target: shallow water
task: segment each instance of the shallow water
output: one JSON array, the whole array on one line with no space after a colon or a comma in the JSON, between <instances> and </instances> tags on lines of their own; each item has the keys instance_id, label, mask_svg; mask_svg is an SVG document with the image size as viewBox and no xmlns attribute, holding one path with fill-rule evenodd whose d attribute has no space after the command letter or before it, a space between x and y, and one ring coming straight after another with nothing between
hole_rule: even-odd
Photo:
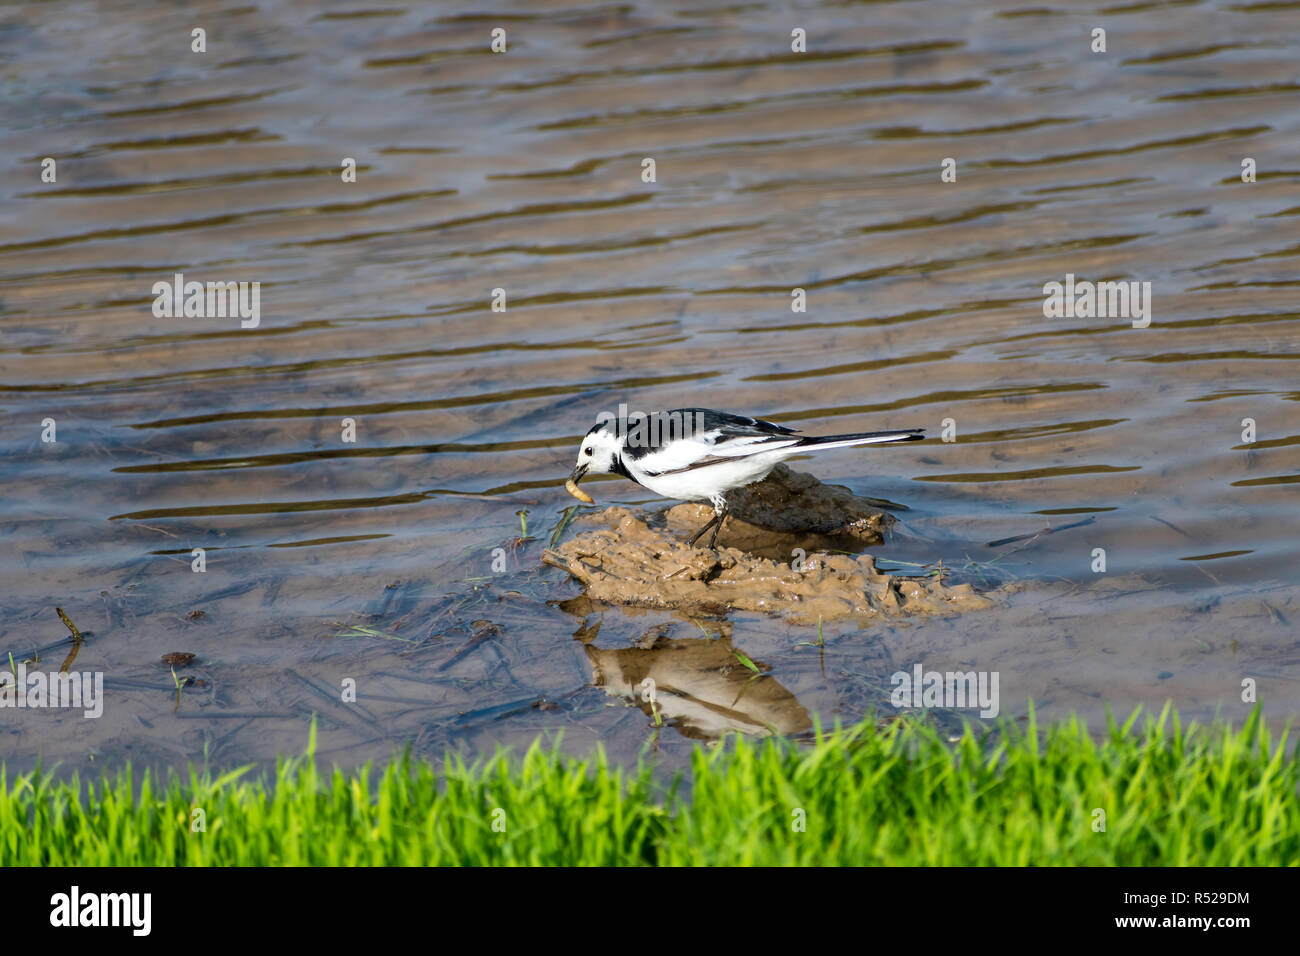
<instances>
[{"instance_id":1,"label":"shallow water","mask_svg":"<svg viewBox=\"0 0 1300 956\"><path fill-rule=\"evenodd\" d=\"M1059 15L1027 4L683 3L548 3L385 5L273 3L152 8L112 2L11 7L0 26L10 96L0 103L0 137L10 161L0 222L0 477L0 650L56 667L68 649L56 605L90 636L74 667L105 672L107 703L98 721L55 710L0 710L0 753L13 767L60 760L67 766L259 761L301 747L315 712L324 754L344 765L384 757L409 740L418 753L476 752L560 729L575 751L599 741L622 760L651 745L673 766L697 736L775 724L787 730L888 709L889 674L912 668L998 671L1003 715L1121 712L1172 699L1186 717L1243 716L1242 678L1255 678L1265 712L1287 718L1300 711L1298 523L1300 359L1300 104L1294 70L1300 3L1142 3ZM585 604L577 587L539 557L568 499L562 487L582 432L621 402L636 410L700 405L771 417L814 434L925 426L927 444L830 452L794 466L908 509L880 562L943 563L998 591L998 607L974 615L827 627L825 634L744 612L711 622ZM1150 327L1121 318L1044 318L1043 285L1067 276L1152 283ZM230 318L155 318L152 286L180 272L193 281L261 281L259 327ZM681 704L662 728L629 698L648 672L670 674L709 700L765 686L729 712ZM610 479L587 484L600 503L657 504L635 485ZM198 654L179 702L162 653ZM1089 524L993 547L986 545L1093 518ZM808 30L808 55L789 52L794 26ZM1089 52L1095 26L1108 30L1108 53ZM189 52L194 26L207 28L207 53ZM507 29L507 54L487 50L496 26ZM513 546L524 508L534 541ZM358 704L340 703L344 679L357 681ZM57 159L57 183L40 181L45 156ZM1241 182L1242 158L1257 160L1257 182ZM807 290L807 312L791 312L793 287ZM206 548L206 572L191 571L191 548ZM508 547L507 573L492 571L495 547ZM944 158L956 159L957 182L939 181ZM491 311L492 289L506 289L508 311ZM642 182L642 158L656 159L657 182ZM340 178L343 157L356 160L356 183Z\"/></svg>"}]
</instances>

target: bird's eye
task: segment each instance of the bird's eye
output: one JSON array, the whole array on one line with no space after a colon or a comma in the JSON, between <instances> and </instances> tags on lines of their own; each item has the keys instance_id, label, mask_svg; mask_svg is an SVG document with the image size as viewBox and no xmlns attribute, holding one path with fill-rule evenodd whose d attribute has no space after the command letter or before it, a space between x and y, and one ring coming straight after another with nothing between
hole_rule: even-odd
<instances>
[{"instance_id":1,"label":"bird's eye","mask_svg":"<svg viewBox=\"0 0 1300 956\"><path fill-rule=\"evenodd\" d=\"M593 447L588 447L584 449L584 454L591 455L593 454Z\"/></svg>"}]
</instances>

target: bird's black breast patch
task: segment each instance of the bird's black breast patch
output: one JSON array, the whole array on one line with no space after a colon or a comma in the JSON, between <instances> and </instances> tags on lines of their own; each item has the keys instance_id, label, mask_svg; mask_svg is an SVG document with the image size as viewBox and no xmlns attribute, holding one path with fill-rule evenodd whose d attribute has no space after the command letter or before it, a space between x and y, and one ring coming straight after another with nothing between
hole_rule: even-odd
<instances>
[{"instance_id":1,"label":"bird's black breast patch","mask_svg":"<svg viewBox=\"0 0 1300 956\"><path fill-rule=\"evenodd\" d=\"M611 466L611 473L616 474L625 478L635 481L635 479L624 464L621 456L615 454Z\"/></svg>"}]
</instances>

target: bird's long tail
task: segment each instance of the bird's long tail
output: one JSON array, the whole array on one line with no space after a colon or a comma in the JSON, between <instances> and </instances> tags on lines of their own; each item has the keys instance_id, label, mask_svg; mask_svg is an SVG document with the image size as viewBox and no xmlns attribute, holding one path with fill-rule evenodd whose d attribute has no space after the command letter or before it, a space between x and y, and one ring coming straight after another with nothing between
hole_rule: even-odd
<instances>
[{"instance_id":1,"label":"bird's long tail","mask_svg":"<svg viewBox=\"0 0 1300 956\"><path fill-rule=\"evenodd\" d=\"M843 447L868 444L923 440L925 429L903 429L899 430L805 438L794 448L823 448Z\"/></svg>"}]
</instances>

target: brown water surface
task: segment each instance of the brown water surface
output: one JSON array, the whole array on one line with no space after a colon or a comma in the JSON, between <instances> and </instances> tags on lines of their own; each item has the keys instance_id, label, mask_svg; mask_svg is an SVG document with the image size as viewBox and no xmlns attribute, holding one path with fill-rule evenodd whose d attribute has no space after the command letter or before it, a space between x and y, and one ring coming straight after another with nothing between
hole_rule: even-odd
<instances>
[{"instance_id":1,"label":"brown water surface","mask_svg":"<svg viewBox=\"0 0 1300 956\"><path fill-rule=\"evenodd\" d=\"M622 760L654 741L670 766L700 737L730 729L791 731L888 708L889 674L913 668L998 671L1003 715L1121 712L1172 699L1186 717L1243 716L1242 679L1253 678L1266 713L1299 713L1300 486L1300 85L1295 80L1300 3L1177 2L1044 8L1027 3L538 2L147 4L108 1L9 6L0 23L4 76L0 234L0 651L56 668L68 649L56 605L89 635L73 666L106 674L105 715L0 709L0 756L14 767L61 760L65 766L256 762L300 749L315 712L324 755L345 765L386 756L410 739L417 753L478 752L560 730L576 752L600 741ZM828 452L795 467L909 509L876 561L903 569L939 561L1000 594L986 612L826 627L825 633L747 612L706 620L593 605L540 555L569 499L561 487L585 429L621 403L645 410L698 405L770 417L815 433L925 426L928 443ZM260 281L260 326L228 318L155 318L152 286L180 272L193 281ZM1043 317L1043 285L1066 278L1151 282L1153 319ZM635 691L647 673L683 684L660 729ZM601 504L658 505L636 485L615 479L586 484ZM197 654L179 698L163 653ZM507 30L508 53L489 52L492 28ZM792 28L807 29L808 54L791 53ZM190 52L193 27L206 27L207 53ZM1107 29L1107 53L1089 51L1095 26ZM41 182L42 158L57 160L57 182ZM807 312L791 312L792 288L807 290ZM1241 182L1244 157L1258 163L1257 182ZM192 548L206 549L206 572L191 571ZM939 181L944 158L956 160L956 182ZM350 677L359 702L339 700Z\"/></svg>"}]
</instances>

